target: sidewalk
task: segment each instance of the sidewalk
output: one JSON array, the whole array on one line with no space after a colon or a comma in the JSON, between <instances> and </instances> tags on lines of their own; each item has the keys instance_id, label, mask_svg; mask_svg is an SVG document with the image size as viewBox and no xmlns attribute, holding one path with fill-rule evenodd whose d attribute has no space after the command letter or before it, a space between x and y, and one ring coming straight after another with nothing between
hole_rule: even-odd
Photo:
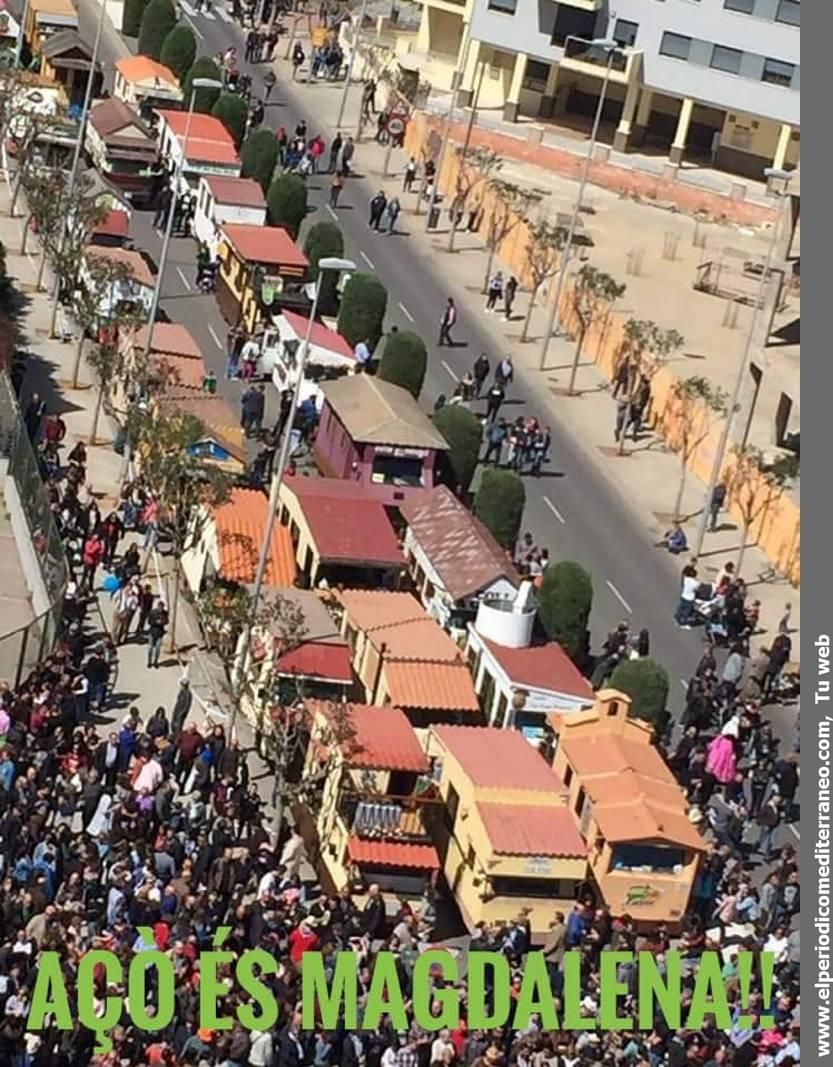
<instances>
[{"instance_id":1,"label":"sidewalk","mask_svg":"<svg viewBox=\"0 0 833 1067\"><path fill-rule=\"evenodd\" d=\"M357 168L389 196L396 195L404 205L399 228L408 231L409 254L434 261L448 279L448 290L458 306L461 324L473 317L485 318L497 352L509 351L518 373L529 382L547 418L567 426L590 462L603 471L612 491L620 494L653 541L658 541L668 527L680 477L680 459L656 436L649 434L635 444L628 443L624 457L617 454L614 438L615 405L609 394L609 383L591 362L582 361L577 380L578 397L564 397L575 348L563 338L552 339L546 372L539 371L539 350L549 312L538 305L531 318L530 343L520 344L520 326L527 307L526 294L519 292L512 323L485 312L482 291L487 252L476 234L458 232L456 252L446 252L445 214L437 231L425 232L425 213L414 216L414 197L402 195L401 179L408 153L393 149L388 168L397 175L382 176L387 149L366 138L357 147ZM767 557L754 546L746 550L743 572L752 598L761 600L761 641L773 634L788 602L792 605L791 618L795 659L799 658L800 592L780 576L774 575ZM343 88L341 84L292 82L291 64L279 57L275 64L283 95L293 99L324 128L325 139L332 138ZM594 213L586 224L607 234L620 207L649 214L645 225L672 226L671 218L651 207L623 203L615 193L595 187L588 195ZM723 564L738 557L739 529L724 518L716 534L709 534L702 554L704 577L716 576ZM706 487L689 473L683 497L684 528L693 542ZM656 321L668 326L662 284L666 271L676 266L657 255L653 299ZM704 337L694 353L680 357L693 360L690 374L707 374L703 362L713 348L726 364L726 336L709 348ZM723 240L744 243L758 251L762 238L730 227L715 226L711 247ZM551 174L549 183L561 212L574 202L575 183ZM699 313L687 312L691 321L676 325L683 332L700 330ZM355 116L361 89L352 87L346 115ZM628 247L604 245L605 251L624 262ZM614 273L631 286L643 279L626 276L622 268ZM693 229L694 221L678 218L673 222ZM685 299L676 298L683 315L690 306ZM346 134L356 132L350 121L341 127ZM743 330L738 328L731 340L738 345ZM520 168L510 166L510 177L515 179ZM527 168L522 168L527 181L533 180ZM631 220L630 227L638 232L639 222ZM643 308L639 317L650 317Z\"/></svg>"}]
</instances>

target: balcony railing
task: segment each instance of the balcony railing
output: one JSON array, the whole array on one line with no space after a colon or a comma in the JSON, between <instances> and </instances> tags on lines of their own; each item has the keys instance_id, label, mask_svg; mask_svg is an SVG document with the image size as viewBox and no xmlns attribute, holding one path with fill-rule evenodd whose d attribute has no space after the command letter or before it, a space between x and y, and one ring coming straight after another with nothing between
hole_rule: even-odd
<instances>
[{"instance_id":1,"label":"balcony railing","mask_svg":"<svg viewBox=\"0 0 833 1067\"><path fill-rule=\"evenodd\" d=\"M620 73L626 73L628 62L628 52L620 46L611 52L605 48L595 45L591 41L568 35L563 41L564 51L564 59L599 67L603 70L610 64L611 70Z\"/></svg>"},{"instance_id":2,"label":"balcony railing","mask_svg":"<svg viewBox=\"0 0 833 1067\"><path fill-rule=\"evenodd\" d=\"M350 833L363 838L420 842L425 842L430 839L429 828L433 812L440 810L443 802L440 797L415 795L401 796L343 793L338 806L339 814L349 829Z\"/></svg>"}]
</instances>

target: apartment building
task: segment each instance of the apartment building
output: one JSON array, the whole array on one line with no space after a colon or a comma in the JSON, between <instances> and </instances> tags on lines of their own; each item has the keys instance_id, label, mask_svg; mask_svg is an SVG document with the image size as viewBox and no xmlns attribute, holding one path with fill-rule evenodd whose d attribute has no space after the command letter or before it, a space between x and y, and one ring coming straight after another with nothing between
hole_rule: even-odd
<instances>
[{"instance_id":1,"label":"apartment building","mask_svg":"<svg viewBox=\"0 0 833 1067\"><path fill-rule=\"evenodd\" d=\"M763 166L797 166L799 155L800 103L800 0L476 0L424 0L423 16L416 47L430 58L433 73L444 56L449 88L455 66L462 70L460 93L463 103L502 111L504 119L515 122L520 115L542 117L566 124L594 114L606 73L607 57L587 46L591 38L612 37L620 48L611 61L604 111L605 125L614 129L614 148L667 152L672 164L691 159L750 177L760 177Z\"/></svg>"}]
</instances>

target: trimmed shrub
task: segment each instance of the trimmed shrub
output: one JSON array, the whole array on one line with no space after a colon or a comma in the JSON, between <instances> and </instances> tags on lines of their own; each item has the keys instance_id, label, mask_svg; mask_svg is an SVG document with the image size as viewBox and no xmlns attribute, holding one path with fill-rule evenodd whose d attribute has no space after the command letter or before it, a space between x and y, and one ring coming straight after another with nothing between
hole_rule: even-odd
<instances>
[{"instance_id":1,"label":"trimmed shrub","mask_svg":"<svg viewBox=\"0 0 833 1067\"><path fill-rule=\"evenodd\" d=\"M135 38L139 35L143 14L150 0L125 0L123 10L123 14L121 32L126 36Z\"/></svg>"},{"instance_id":2,"label":"trimmed shrub","mask_svg":"<svg viewBox=\"0 0 833 1067\"><path fill-rule=\"evenodd\" d=\"M269 192L278 158L278 146L274 132L266 129L259 129L249 135L242 147L241 154L241 175L258 181L265 195Z\"/></svg>"},{"instance_id":3,"label":"trimmed shrub","mask_svg":"<svg viewBox=\"0 0 833 1067\"><path fill-rule=\"evenodd\" d=\"M244 99L236 94L223 92L218 98L211 110L211 114L222 122L224 126L234 140L236 146L239 147L245 134L248 108Z\"/></svg>"},{"instance_id":4,"label":"trimmed shrub","mask_svg":"<svg viewBox=\"0 0 833 1067\"><path fill-rule=\"evenodd\" d=\"M483 473L474 501L474 513L490 531L500 545L510 551L514 548L518 538L526 501L524 484L519 476L512 471L488 467Z\"/></svg>"},{"instance_id":5,"label":"trimmed shrub","mask_svg":"<svg viewBox=\"0 0 833 1067\"><path fill-rule=\"evenodd\" d=\"M203 56L197 59L182 81L182 86L186 107L190 101L193 80L197 78L206 78L222 82L222 72L216 62L211 58ZM195 92L194 111L209 114L220 95L220 89L199 88Z\"/></svg>"},{"instance_id":6,"label":"trimmed shrub","mask_svg":"<svg viewBox=\"0 0 833 1067\"><path fill-rule=\"evenodd\" d=\"M353 347L361 341L367 341L369 349L373 352L382 334L387 302L387 291L375 275L358 272L351 276L342 293L338 319L338 330Z\"/></svg>"},{"instance_id":7,"label":"trimmed shrub","mask_svg":"<svg viewBox=\"0 0 833 1067\"><path fill-rule=\"evenodd\" d=\"M539 618L550 639L557 641L574 660L582 657L585 649L587 632L593 597L593 589L591 575L579 564L569 561L561 561L547 567L537 594Z\"/></svg>"},{"instance_id":8,"label":"trimmed shrub","mask_svg":"<svg viewBox=\"0 0 833 1067\"><path fill-rule=\"evenodd\" d=\"M177 16L172 0L150 0L142 15L137 47L140 54L150 57L156 60L160 60L163 46L168 35L177 26Z\"/></svg>"},{"instance_id":9,"label":"trimmed shrub","mask_svg":"<svg viewBox=\"0 0 833 1067\"><path fill-rule=\"evenodd\" d=\"M667 705L669 690L669 677L667 671L655 661L649 658L644 659L626 660L617 665L608 681L608 687L620 690L631 698L630 716L648 721L653 726L658 736L664 733L670 717L667 711Z\"/></svg>"},{"instance_id":10,"label":"trimmed shrub","mask_svg":"<svg viewBox=\"0 0 833 1067\"><path fill-rule=\"evenodd\" d=\"M166 36L161 49L160 62L170 69L181 83L195 62L197 49L197 42L196 37L191 27L184 23L178 23Z\"/></svg>"},{"instance_id":11,"label":"trimmed shrub","mask_svg":"<svg viewBox=\"0 0 833 1067\"><path fill-rule=\"evenodd\" d=\"M303 250L310 262L310 280L318 279L318 263L321 258L330 257L342 257L344 253L344 240L341 230L335 222L323 221L315 224L308 230ZM338 304L337 292L338 276L335 272L324 272L319 283L320 288L318 308L321 313L327 315L335 315Z\"/></svg>"},{"instance_id":12,"label":"trimmed shrub","mask_svg":"<svg viewBox=\"0 0 833 1067\"><path fill-rule=\"evenodd\" d=\"M273 179L267 195L267 212L270 225L284 227L294 239L297 237L301 224L307 213L307 186L305 180L297 174L285 173Z\"/></svg>"},{"instance_id":13,"label":"trimmed shrub","mask_svg":"<svg viewBox=\"0 0 833 1067\"><path fill-rule=\"evenodd\" d=\"M468 491L478 463L482 437L482 429L480 421L471 411L461 405L442 406L433 416L434 424L449 444L448 460L455 478L455 483L464 494Z\"/></svg>"},{"instance_id":14,"label":"trimmed shrub","mask_svg":"<svg viewBox=\"0 0 833 1067\"><path fill-rule=\"evenodd\" d=\"M415 399L419 400L427 368L427 351L424 342L415 332L405 330L390 334L386 339L378 371L379 378L407 389Z\"/></svg>"}]
</instances>

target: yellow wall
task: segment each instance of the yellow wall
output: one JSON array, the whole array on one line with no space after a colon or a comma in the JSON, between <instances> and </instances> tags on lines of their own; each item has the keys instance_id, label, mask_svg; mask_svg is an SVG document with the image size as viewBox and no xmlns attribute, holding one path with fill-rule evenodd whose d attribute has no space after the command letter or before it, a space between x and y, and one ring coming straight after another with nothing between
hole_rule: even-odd
<instances>
[{"instance_id":1,"label":"yellow wall","mask_svg":"<svg viewBox=\"0 0 833 1067\"><path fill-rule=\"evenodd\" d=\"M295 547L295 559L300 573L303 567L308 550L311 554L312 560L309 578L312 586L316 585L320 558L315 548L312 536L302 509L295 494L288 490L284 481L281 491L280 502L284 512L280 517L285 526L290 526L294 522L293 539L297 532L297 543Z\"/></svg>"},{"instance_id":2,"label":"yellow wall","mask_svg":"<svg viewBox=\"0 0 833 1067\"><path fill-rule=\"evenodd\" d=\"M721 145L770 160L774 158L781 129L781 123L743 113L727 111L721 133ZM800 153L800 139L790 139L785 161L787 166L794 167L798 165Z\"/></svg>"},{"instance_id":3,"label":"yellow wall","mask_svg":"<svg viewBox=\"0 0 833 1067\"><path fill-rule=\"evenodd\" d=\"M777 568L796 586L800 580L800 506L786 493L782 493L759 515L750 532L750 537ZM611 381L617 367L622 344L624 324L629 315L614 312L592 326L585 339L583 357L594 361L600 371ZM672 448L679 442L681 422L679 405L673 400L676 375L667 367L662 367L652 379L652 411L657 430ZM499 248L498 255L504 265L525 283L530 283L527 262L528 228L523 222L516 226ZM721 423L715 423L690 458L688 469L704 482L708 481L721 434ZM419 157L431 128L425 115L418 112L408 124L405 145L406 152ZM438 180L440 190L446 194L452 194L460 161L457 152L448 151ZM560 322L567 331L576 334L576 317L570 306L569 282L562 293ZM483 211L480 232L485 234L494 201L494 195L487 190L481 196ZM730 493L728 508L739 523L742 517L734 496ZM728 477L733 461L729 455L724 471ZM669 512L673 504L672 489L669 485Z\"/></svg>"}]
</instances>

